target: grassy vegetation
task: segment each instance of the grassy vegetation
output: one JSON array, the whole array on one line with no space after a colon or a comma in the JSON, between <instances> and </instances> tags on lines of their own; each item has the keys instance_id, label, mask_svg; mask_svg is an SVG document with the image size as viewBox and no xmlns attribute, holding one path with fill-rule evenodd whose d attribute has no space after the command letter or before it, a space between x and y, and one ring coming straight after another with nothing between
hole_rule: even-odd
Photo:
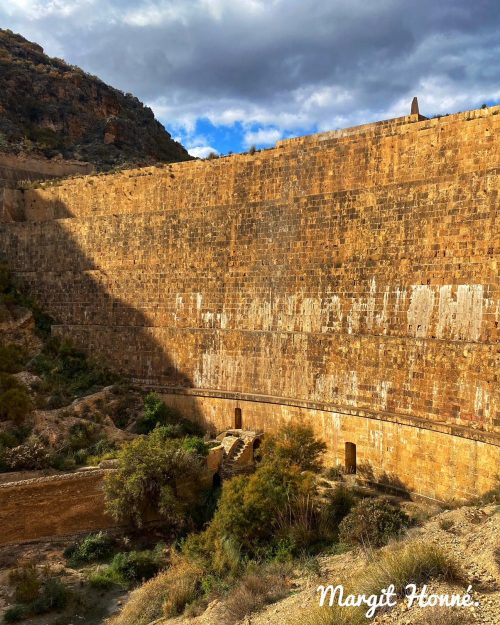
<instances>
[{"instance_id":1,"label":"grassy vegetation","mask_svg":"<svg viewBox=\"0 0 500 625\"><path fill-rule=\"evenodd\" d=\"M178 551L173 554L169 568L135 592L116 621L116 625L141 625L163 616L174 616L188 609L191 614L197 614L213 597L224 597L229 622L235 622L287 593L292 564L327 545L332 545L336 539L339 522L349 511L356 501L341 484L328 498L319 495L314 474L304 468L319 467L324 449L316 440L310 429L300 427L288 429L267 441L267 448L274 452L263 455L263 460L253 475L236 477L225 483L213 518L205 530L191 534L181 541Z\"/></svg>"},{"instance_id":2,"label":"grassy vegetation","mask_svg":"<svg viewBox=\"0 0 500 625\"><path fill-rule=\"evenodd\" d=\"M436 607L434 608L427 608L421 611L419 615L415 617L414 625L469 625L473 622L470 615L466 613L463 609L451 609L447 607Z\"/></svg>"},{"instance_id":3,"label":"grassy vegetation","mask_svg":"<svg viewBox=\"0 0 500 625\"><path fill-rule=\"evenodd\" d=\"M286 625L365 625L369 622L362 611L358 609L350 607L341 607L335 605L331 607L316 607L307 610L301 611L297 614L291 617L286 623Z\"/></svg>"},{"instance_id":4,"label":"grassy vegetation","mask_svg":"<svg viewBox=\"0 0 500 625\"><path fill-rule=\"evenodd\" d=\"M4 615L5 623L14 622L50 612L62 610L66 607L70 596L68 588L55 576L48 569L40 570L32 563L28 563L10 572L9 582L14 592L14 597L16 604L7 609Z\"/></svg>"},{"instance_id":5,"label":"grassy vegetation","mask_svg":"<svg viewBox=\"0 0 500 625\"><path fill-rule=\"evenodd\" d=\"M7 422L0 436L0 471L41 469L49 467L66 470L91 462L96 464L102 459L114 454L114 445L103 436L97 412L94 424L91 420L93 414L81 415L89 418L70 426L67 441L50 445L46 439L32 433L31 414L34 408L50 409L62 407L72 403L75 398L87 395L117 380L100 362L87 356L68 342L49 337L50 320L17 290L5 265L0 263L0 313L20 307L30 308L34 315L38 334L42 339L42 349L35 357L27 348L14 343L0 342L0 421ZM15 374L25 370L40 377L40 381L31 383L30 388L16 378ZM113 401L115 413L123 408L127 425L130 419L130 411L117 401ZM61 414L61 419L70 414L69 410L67 414ZM130 393L123 400L130 400ZM115 414L117 421L121 418Z\"/></svg>"},{"instance_id":6,"label":"grassy vegetation","mask_svg":"<svg viewBox=\"0 0 500 625\"><path fill-rule=\"evenodd\" d=\"M29 363L29 370L43 379L37 390L40 398L39 407L50 409L59 408L67 405L76 398L96 391L105 386L110 385L117 381L117 376L113 374L98 360L88 356L83 352L77 349L69 342L54 337L46 341L41 352Z\"/></svg>"},{"instance_id":7,"label":"grassy vegetation","mask_svg":"<svg viewBox=\"0 0 500 625\"><path fill-rule=\"evenodd\" d=\"M413 541L396 544L382 553L377 553L376 558L364 571L356 583L359 591L368 594L379 594L382 589L394 583L396 593L402 598L405 594L405 587L411 583L419 586L433 579L440 579L451 582L463 582L463 573L450 554L437 545L420 541Z\"/></svg>"},{"instance_id":8,"label":"grassy vegetation","mask_svg":"<svg viewBox=\"0 0 500 625\"><path fill-rule=\"evenodd\" d=\"M132 594L120 615L111 622L122 625L146 625L165 615L175 615L181 612L185 606L196 598L204 573L202 569L194 563L174 556L170 568L160 573L142 586Z\"/></svg>"},{"instance_id":9,"label":"grassy vegetation","mask_svg":"<svg viewBox=\"0 0 500 625\"><path fill-rule=\"evenodd\" d=\"M372 554L372 562L358 574L347 580L343 580L346 595L350 593L379 596L382 590L391 584L395 584L395 591L400 599L404 598L406 585L415 583L418 588L432 580L438 579L453 583L462 583L463 573L451 556L439 546L418 541L395 543L395 544ZM327 605L302 612L288 620L286 625L361 625L368 622L365 614L368 606L354 607L341 607L336 603L331 607ZM463 624L469 622L461 609L460 612L447 609L425 609L411 622L420 625L457 625L459 612Z\"/></svg>"},{"instance_id":10,"label":"grassy vegetation","mask_svg":"<svg viewBox=\"0 0 500 625\"><path fill-rule=\"evenodd\" d=\"M231 625L260 610L268 604L276 601L287 595L289 588L289 580L291 573L291 568L282 564L271 563L266 565L256 566L250 566L239 582L230 591L225 598L225 616L222 621L226 625Z\"/></svg>"}]
</instances>

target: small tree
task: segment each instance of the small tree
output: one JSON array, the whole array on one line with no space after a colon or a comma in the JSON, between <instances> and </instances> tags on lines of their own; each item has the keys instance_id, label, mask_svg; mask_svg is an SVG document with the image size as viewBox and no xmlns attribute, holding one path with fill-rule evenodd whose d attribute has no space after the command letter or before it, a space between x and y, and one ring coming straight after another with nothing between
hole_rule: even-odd
<instances>
[{"instance_id":1,"label":"small tree","mask_svg":"<svg viewBox=\"0 0 500 625\"><path fill-rule=\"evenodd\" d=\"M21 425L25 418L32 408L32 402L26 389L22 387L11 388L0 395L0 420L8 420L12 421L17 425Z\"/></svg>"},{"instance_id":2,"label":"small tree","mask_svg":"<svg viewBox=\"0 0 500 625\"><path fill-rule=\"evenodd\" d=\"M130 523L138 528L149 518L159 516L175 526L183 525L186 519L187 503L178 492L177 481L189 479L196 482L201 474L203 463L203 454L199 453L198 446L188 444L189 439L172 439L167 428L157 427L148 435L139 437L122 447L118 455L118 470L107 477L105 484L106 502L107 511L117 520Z\"/></svg>"},{"instance_id":3,"label":"small tree","mask_svg":"<svg viewBox=\"0 0 500 625\"><path fill-rule=\"evenodd\" d=\"M304 471L311 471L316 472L321 469L322 461L321 457L326 451L326 444L322 441L315 438L312 428L308 426L298 425L287 425L274 435L266 435L262 451L264 462L281 462L288 466L295 466Z\"/></svg>"}]
</instances>

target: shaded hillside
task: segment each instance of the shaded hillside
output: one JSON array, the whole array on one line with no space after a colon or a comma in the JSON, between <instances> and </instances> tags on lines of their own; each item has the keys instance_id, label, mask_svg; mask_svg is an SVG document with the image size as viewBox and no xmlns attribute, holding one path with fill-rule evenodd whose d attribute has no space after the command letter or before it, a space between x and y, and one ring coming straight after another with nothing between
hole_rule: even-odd
<instances>
[{"instance_id":1,"label":"shaded hillside","mask_svg":"<svg viewBox=\"0 0 500 625\"><path fill-rule=\"evenodd\" d=\"M190 158L183 146L172 139L170 135L155 118L152 111L131 94L126 94L103 83L100 79L62 61L45 55L41 47L7 30L0 30L0 150L15 153L38 153L51 158L59 155L66 159L76 159L94 163L99 170L127 163L150 164L154 162L170 162L186 160Z\"/></svg>"}]
</instances>

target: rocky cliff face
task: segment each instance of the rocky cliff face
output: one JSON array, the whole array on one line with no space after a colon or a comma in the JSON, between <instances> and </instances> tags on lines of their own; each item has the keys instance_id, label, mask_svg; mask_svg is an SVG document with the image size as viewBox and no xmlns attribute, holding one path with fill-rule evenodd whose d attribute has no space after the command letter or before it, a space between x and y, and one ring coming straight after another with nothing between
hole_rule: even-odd
<instances>
[{"instance_id":1,"label":"rocky cliff face","mask_svg":"<svg viewBox=\"0 0 500 625\"><path fill-rule=\"evenodd\" d=\"M51 158L57 157L87 161L104 170L127 163L142 164L188 160L190 156L181 144L177 143L155 118L152 111L130 94L126 94L103 83L100 79L62 61L45 55L41 47L12 32L0 29L0 150L4 152L38 154Z\"/></svg>"}]
</instances>

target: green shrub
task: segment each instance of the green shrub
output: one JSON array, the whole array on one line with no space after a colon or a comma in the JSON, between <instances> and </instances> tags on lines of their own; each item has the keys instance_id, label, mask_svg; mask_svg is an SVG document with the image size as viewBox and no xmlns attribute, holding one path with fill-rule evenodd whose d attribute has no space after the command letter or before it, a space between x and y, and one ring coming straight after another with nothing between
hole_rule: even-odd
<instances>
[{"instance_id":1,"label":"green shrub","mask_svg":"<svg viewBox=\"0 0 500 625\"><path fill-rule=\"evenodd\" d=\"M311 471L315 472L320 471L322 462L321 456L326 452L326 443L315 438L312 428L307 426L297 425L286 425L277 434L266 435L262 448L262 455L265 462L282 462L288 466L296 466L305 471Z\"/></svg>"},{"instance_id":2,"label":"green shrub","mask_svg":"<svg viewBox=\"0 0 500 625\"><path fill-rule=\"evenodd\" d=\"M99 532L85 536L82 540L65 549L64 555L69 562L73 564L84 564L92 562L104 561L112 555L114 548L114 542L112 538L100 530Z\"/></svg>"},{"instance_id":3,"label":"green shrub","mask_svg":"<svg viewBox=\"0 0 500 625\"><path fill-rule=\"evenodd\" d=\"M17 373L21 371L26 361L26 355L23 349L14 344L10 344L6 345L0 345L0 371L8 373Z\"/></svg>"},{"instance_id":4,"label":"green shrub","mask_svg":"<svg viewBox=\"0 0 500 625\"><path fill-rule=\"evenodd\" d=\"M109 513L117 520L131 523L139 528L148 517L159 516L174 527L184 526L188 518L188 503L177 491L177 481L189 479L194 483L200 477L205 461L195 452L184 449L182 439L171 439L163 427L158 427L148 435L139 437L127 444L123 445L117 455L118 465L117 471L107 476L105 482L106 506Z\"/></svg>"},{"instance_id":5,"label":"green shrub","mask_svg":"<svg viewBox=\"0 0 500 625\"><path fill-rule=\"evenodd\" d=\"M439 520L439 526L442 530L447 531L451 531L454 525L454 521L451 519L447 519L443 518Z\"/></svg>"},{"instance_id":6,"label":"green shrub","mask_svg":"<svg viewBox=\"0 0 500 625\"><path fill-rule=\"evenodd\" d=\"M13 288L12 286L11 275L5 263L0 263L0 294L4 294L9 292Z\"/></svg>"},{"instance_id":7,"label":"green shrub","mask_svg":"<svg viewBox=\"0 0 500 625\"><path fill-rule=\"evenodd\" d=\"M199 457L206 457L208 454L208 445L202 438L193 436L188 436L182 440L182 448L187 451L194 454Z\"/></svg>"},{"instance_id":8,"label":"green shrub","mask_svg":"<svg viewBox=\"0 0 500 625\"><path fill-rule=\"evenodd\" d=\"M151 432L156 426L165 426L171 437L176 438L189 435L196 436L203 435L203 432L199 425L183 417L180 412L173 408L166 405L164 401L154 392L149 392L144 399L144 404L143 415L137 422L137 432L145 434Z\"/></svg>"},{"instance_id":9,"label":"green shrub","mask_svg":"<svg viewBox=\"0 0 500 625\"><path fill-rule=\"evenodd\" d=\"M125 589L128 585L121 576L116 573L110 566L105 565L97 568L96 570L91 572L88 578L90 585L101 590L108 590L115 586Z\"/></svg>"},{"instance_id":10,"label":"green shrub","mask_svg":"<svg viewBox=\"0 0 500 625\"><path fill-rule=\"evenodd\" d=\"M18 604L12 607L5 618L9 623L34 615L43 614L55 610L62 610L68 602L69 592L65 585L58 579L52 576L47 570L39 571L33 563L28 563L13 570L9 576L9 583L14 589L14 596Z\"/></svg>"},{"instance_id":11,"label":"green shrub","mask_svg":"<svg viewBox=\"0 0 500 625\"><path fill-rule=\"evenodd\" d=\"M14 376L0 371L0 394L2 394L9 390L14 389L25 388Z\"/></svg>"},{"instance_id":12,"label":"green shrub","mask_svg":"<svg viewBox=\"0 0 500 625\"><path fill-rule=\"evenodd\" d=\"M85 449L96 443L99 427L94 423L86 421L82 421L72 425L69 429L68 436L68 447L75 451Z\"/></svg>"},{"instance_id":13,"label":"green shrub","mask_svg":"<svg viewBox=\"0 0 500 625\"><path fill-rule=\"evenodd\" d=\"M8 623L18 622L27 618L29 614L27 606L22 605L15 605L10 607L5 611L4 616L4 621Z\"/></svg>"},{"instance_id":14,"label":"green shrub","mask_svg":"<svg viewBox=\"0 0 500 625\"><path fill-rule=\"evenodd\" d=\"M5 431L0 431L0 472L9 470L9 467L7 461L7 454L9 450L19 445L21 438L20 434L16 431L10 430Z\"/></svg>"},{"instance_id":15,"label":"green shrub","mask_svg":"<svg viewBox=\"0 0 500 625\"><path fill-rule=\"evenodd\" d=\"M0 443L0 472L4 472L8 470L8 466L6 460L6 450L4 446Z\"/></svg>"},{"instance_id":16,"label":"green shrub","mask_svg":"<svg viewBox=\"0 0 500 625\"><path fill-rule=\"evenodd\" d=\"M322 522L325 530L329 532L337 530L340 522L350 513L356 502L355 497L349 489L340 483L328 496L325 505L322 510Z\"/></svg>"},{"instance_id":17,"label":"green shrub","mask_svg":"<svg viewBox=\"0 0 500 625\"><path fill-rule=\"evenodd\" d=\"M111 568L120 578L129 582L136 582L149 579L156 575L160 569L164 567L165 563L165 556L158 550L145 550L141 551L122 552L115 555L111 564Z\"/></svg>"},{"instance_id":18,"label":"green shrub","mask_svg":"<svg viewBox=\"0 0 500 625\"><path fill-rule=\"evenodd\" d=\"M345 468L340 465L339 465L332 467L328 468L325 472L325 475L328 479L336 481L342 481L344 478Z\"/></svg>"},{"instance_id":19,"label":"green shrub","mask_svg":"<svg viewBox=\"0 0 500 625\"><path fill-rule=\"evenodd\" d=\"M400 535L409 526L409 518L399 507L393 504L387 498L363 499L341 522L339 526L339 538L341 542L354 545L358 544L368 546L377 547L386 544L390 538Z\"/></svg>"},{"instance_id":20,"label":"green shrub","mask_svg":"<svg viewBox=\"0 0 500 625\"><path fill-rule=\"evenodd\" d=\"M55 578L48 578L43 584L39 597L32 602L31 606L33 613L37 615L46 613L55 610L61 610L65 608L67 604L69 596L68 588L59 580Z\"/></svg>"},{"instance_id":21,"label":"green shrub","mask_svg":"<svg viewBox=\"0 0 500 625\"><path fill-rule=\"evenodd\" d=\"M136 551L132 551L117 553L109 566L102 566L97 569L90 575L89 580L90 584L97 588L107 589L116 586L127 588L138 582L143 582L155 576L166 564L166 560L163 551L163 545L158 545L154 550Z\"/></svg>"},{"instance_id":22,"label":"green shrub","mask_svg":"<svg viewBox=\"0 0 500 625\"><path fill-rule=\"evenodd\" d=\"M24 565L16 568L9 573L9 583L14 590L14 597L17 603L30 603L38 597L42 584L39 574L36 567L33 563L28 563Z\"/></svg>"},{"instance_id":23,"label":"green shrub","mask_svg":"<svg viewBox=\"0 0 500 625\"><path fill-rule=\"evenodd\" d=\"M75 398L113 383L118 378L95 359L87 357L85 353L77 349L69 341L62 341L54 337L47 340L41 353L30 362L30 370L44 379L44 392L51 392L52 399L49 408L58 408L66 405Z\"/></svg>"},{"instance_id":24,"label":"green shrub","mask_svg":"<svg viewBox=\"0 0 500 625\"><path fill-rule=\"evenodd\" d=\"M162 426L166 425L169 412L167 405L160 398L156 393L149 392L144 399L144 412L142 417L137 424L137 428L140 433L149 433L157 426Z\"/></svg>"},{"instance_id":25,"label":"green shrub","mask_svg":"<svg viewBox=\"0 0 500 625\"><path fill-rule=\"evenodd\" d=\"M0 431L0 446L3 446L5 448L12 448L20 444L21 438L18 431L6 430L8 431Z\"/></svg>"},{"instance_id":26,"label":"green shrub","mask_svg":"<svg viewBox=\"0 0 500 625\"><path fill-rule=\"evenodd\" d=\"M304 548L310 542L316 540L318 512L315 500L316 492L313 475L300 471L296 466L292 467L276 464L263 464L251 477L239 476L225 483L214 518L207 532L207 541L215 544L213 559L217 570L227 566L225 548L228 540L241 549L243 554L250 557L272 553L282 539L292 539L297 548Z\"/></svg>"},{"instance_id":27,"label":"green shrub","mask_svg":"<svg viewBox=\"0 0 500 625\"><path fill-rule=\"evenodd\" d=\"M89 451L94 455L101 456L116 450L116 446L114 442L109 440L105 438L101 438L91 447Z\"/></svg>"},{"instance_id":28,"label":"green shrub","mask_svg":"<svg viewBox=\"0 0 500 625\"><path fill-rule=\"evenodd\" d=\"M21 424L32 409L32 403L29 394L25 388L11 388L0 395L0 420L5 420L12 421L17 425Z\"/></svg>"}]
</instances>

